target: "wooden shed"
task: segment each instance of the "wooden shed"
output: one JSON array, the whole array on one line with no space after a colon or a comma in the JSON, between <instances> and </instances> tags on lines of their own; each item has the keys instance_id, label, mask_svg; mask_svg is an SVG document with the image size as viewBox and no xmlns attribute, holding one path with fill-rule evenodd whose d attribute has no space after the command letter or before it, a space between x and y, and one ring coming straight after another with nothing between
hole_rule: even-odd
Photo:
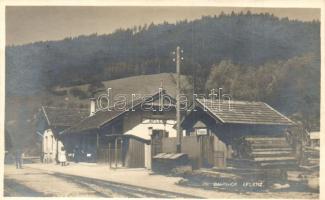
<instances>
[{"instance_id":1,"label":"wooden shed","mask_svg":"<svg viewBox=\"0 0 325 200\"><path fill-rule=\"evenodd\" d=\"M200 148L204 148L200 152L204 154L213 151L213 162L214 166L221 167L227 166L227 161L233 159L250 159L254 161L262 161L266 160L270 162L277 160L285 161L286 160L294 160L293 150L286 139L286 129L296 124L285 116L267 104L263 102L231 101L220 101L217 99L195 99L195 105L191 111L182 122L181 126L186 131L186 135L183 139L182 148L182 152L188 148L185 143L187 137L196 137L207 138L212 137L213 139L201 140L201 144L206 140L205 144L213 147L211 151L205 151L206 147L201 145ZM201 164L207 159L206 163L209 163L210 156L201 157ZM283 152L280 154L276 153Z\"/></svg>"}]
</instances>

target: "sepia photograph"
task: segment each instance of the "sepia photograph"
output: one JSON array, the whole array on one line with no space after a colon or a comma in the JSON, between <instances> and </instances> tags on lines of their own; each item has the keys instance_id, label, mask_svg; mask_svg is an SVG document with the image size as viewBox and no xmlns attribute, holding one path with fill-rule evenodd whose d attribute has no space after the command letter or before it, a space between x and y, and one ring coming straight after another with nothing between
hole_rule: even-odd
<instances>
[{"instance_id":1,"label":"sepia photograph","mask_svg":"<svg viewBox=\"0 0 325 200\"><path fill-rule=\"evenodd\" d=\"M4 78L3 161L3 197L63 197L150 198L291 199L320 199L321 77L321 7L259 7L236 4L232 6L152 5L29 5L4 5L5 42L4 47Z\"/></svg>"}]
</instances>

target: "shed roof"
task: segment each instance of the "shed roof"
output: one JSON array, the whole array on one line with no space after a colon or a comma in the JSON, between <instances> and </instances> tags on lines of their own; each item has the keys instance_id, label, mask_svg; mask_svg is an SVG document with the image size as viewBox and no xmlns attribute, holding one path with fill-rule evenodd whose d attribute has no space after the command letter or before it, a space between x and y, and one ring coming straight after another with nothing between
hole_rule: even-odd
<instances>
[{"instance_id":1,"label":"shed roof","mask_svg":"<svg viewBox=\"0 0 325 200\"><path fill-rule=\"evenodd\" d=\"M108 134L104 136L106 136L106 137L110 138L114 138L129 139L134 139L143 143L150 144L150 140L145 139L141 137L135 136L137 135L123 134Z\"/></svg>"},{"instance_id":2,"label":"shed roof","mask_svg":"<svg viewBox=\"0 0 325 200\"><path fill-rule=\"evenodd\" d=\"M134 107L139 105L142 101L138 100L133 101L133 106L129 104L126 108L122 110L114 109L110 108L110 110L106 109L97 111L93 116L90 116L81 121L70 128L61 133L63 134L66 133L79 133L91 130L95 130L112 121L121 115L127 112L133 108Z\"/></svg>"},{"instance_id":3,"label":"shed roof","mask_svg":"<svg viewBox=\"0 0 325 200\"><path fill-rule=\"evenodd\" d=\"M135 99L134 101L127 104L125 109L117 109L113 107L110 108L110 110L106 109L97 111L93 116L88 117L76 124L72 127L68 129L67 129L63 132L60 134L73 133L80 133L98 129L105 125L109 123L126 113L137 107L142 106L140 105L149 103L150 97L152 97L154 101L155 99L159 97L160 92L158 92L154 94L153 95L142 98ZM164 89L162 92L165 93Z\"/></svg>"},{"instance_id":4,"label":"shed roof","mask_svg":"<svg viewBox=\"0 0 325 200\"><path fill-rule=\"evenodd\" d=\"M263 102L258 102L236 101L223 101L208 99L196 99L197 105L206 111L213 117L223 123L244 124L250 124L273 125L294 125L295 123L285 116L267 104Z\"/></svg>"},{"instance_id":5,"label":"shed roof","mask_svg":"<svg viewBox=\"0 0 325 200\"><path fill-rule=\"evenodd\" d=\"M89 114L89 110L87 109L66 108L51 107L47 106L46 106L42 106L42 112L49 126L62 127L70 127L75 124L86 118Z\"/></svg>"}]
</instances>

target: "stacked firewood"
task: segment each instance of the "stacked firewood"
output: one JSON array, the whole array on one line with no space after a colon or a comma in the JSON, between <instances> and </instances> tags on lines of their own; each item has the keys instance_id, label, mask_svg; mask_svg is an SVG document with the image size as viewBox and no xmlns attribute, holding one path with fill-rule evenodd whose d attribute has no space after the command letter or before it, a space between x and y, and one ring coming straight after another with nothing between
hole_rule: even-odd
<instances>
[{"instance_id":1,"label":"stacked firewood","mask_svg":"<svg viewBox=\"0 0 325 200\"><path fill-rule=\"evenodd\" d=\"M292 146L288 143L286 137L263 136L249 136L244 138L248 150L246 152L247 158L251 159L257 163L262 167L266 167L279 166L287 167L296 164L296 160Z\"/></svg>"}]
</instances>

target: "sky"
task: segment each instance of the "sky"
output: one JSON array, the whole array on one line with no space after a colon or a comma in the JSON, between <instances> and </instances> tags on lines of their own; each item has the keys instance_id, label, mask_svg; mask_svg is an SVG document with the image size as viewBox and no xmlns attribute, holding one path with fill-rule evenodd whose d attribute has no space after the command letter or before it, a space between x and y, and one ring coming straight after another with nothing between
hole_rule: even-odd
<instances>
[{"instance_id":1,"label":"sky","mask_svg":"<svg viewBox=\"0 0 325 200\"><path fill-rule=\"evenodd\" d=\"M89 35L94 33L101 34L108 34L119 28L126 28L140 25L153 23L158 24L166 21L172 23L177 21L186 19L190 21L196 19L209 15L218 15L222 12L226 13L246 11L249 10L253 13L271 13L281 18L286 17L303 21L320 20L320 9L292 8L232 8L210 7L111 7L104 7L48 6L10 6L6 8L6 45L20 45L38 41L55 40L60 40L69 37L74 37L80 35Z\"/></svg>"}]
</instances>

